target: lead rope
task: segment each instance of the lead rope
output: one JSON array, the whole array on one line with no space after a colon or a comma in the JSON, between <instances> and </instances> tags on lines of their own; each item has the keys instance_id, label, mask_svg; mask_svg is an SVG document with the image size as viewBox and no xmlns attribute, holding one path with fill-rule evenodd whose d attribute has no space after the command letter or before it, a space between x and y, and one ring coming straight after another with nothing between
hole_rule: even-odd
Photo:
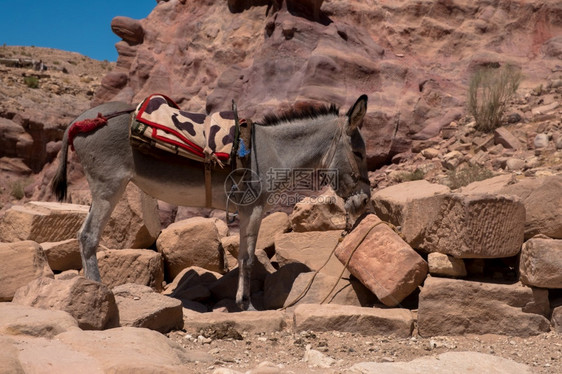
<instances>
[{"instance_id":1,"label":"lead rope","mask_svg":"<svg viewBox=\"0 0 562 374\"><path fill-rule=\"evenodd\" d=\"M331 289L320 303L320 304L324 304L330 296L337 286L340 281L343 274L347 268L355 252L359 248L366 238L375 228L381 224L385 224L395 231L396 231L395 227L391 224L383 221L379 221L372 226L363 236L356 246L352 250L343 268ZM336 244L325 262L319 269L315 271L313 275L303 290L298 296L285 306L278 310L285 310L290 307L293 306L303 298L307 293L310 289L312 285L314 280L318 274L328 263L331 258L335 252L339 244L342 242L346 232L344 232Z\"/></svg>"}]
</instances>

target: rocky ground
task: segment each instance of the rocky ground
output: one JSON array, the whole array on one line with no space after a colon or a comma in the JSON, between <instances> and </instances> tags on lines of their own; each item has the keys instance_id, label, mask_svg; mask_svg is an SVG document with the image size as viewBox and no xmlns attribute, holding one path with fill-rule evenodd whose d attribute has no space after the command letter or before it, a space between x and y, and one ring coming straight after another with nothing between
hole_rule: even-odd
<instances>
[{"instance_id":1,"label":"rocky ground","mask_svg":"<svg viewBox=\"0 0 562 374\"><path fill-rule=\"evenodd\" d=\"M308 331L296 333L289 331L269 333L242 333L242 339L210 339L183 332L172 332L167 335L187 349L202 350L211 354L215 361L211 363L192 363L187 366L194 372L212 372L218 368L230 368L239 372L244 372L259 366L266 367L270 366L278 368L281 373L346 373L352 365L362 362L390 362L409 361L422 357L432 356L447 352L460 352L467 351L484 353L512 360L516 362L528 365L532 373L559 373L562 369L562 336L553 332L527 338L522 338L494 335L478 335L424 338L417 336L409 338L394 338L338 332L316 332ZM322 353L324 357L305 359L307 346Z\"/></svg>"}]
</instances>

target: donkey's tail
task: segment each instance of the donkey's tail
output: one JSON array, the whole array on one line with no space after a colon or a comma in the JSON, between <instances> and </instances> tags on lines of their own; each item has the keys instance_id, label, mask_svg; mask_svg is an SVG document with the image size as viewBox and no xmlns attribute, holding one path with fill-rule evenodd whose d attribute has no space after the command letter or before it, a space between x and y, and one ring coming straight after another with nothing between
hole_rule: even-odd
<instances>
[{"instance_id":1,"label":"donkey's tail","mask_svg":"<svg viewBox=\"0 0 562 374\"><path fill-rule=\"evenodd\" d=\"M59 156L59 164L55 174L51 182L51 190L55 195L58 201L64 201L67 196L67 169L68 145L68 135L69 131L67 130L64 134L62 143L62 147Z\"/></svg>"}]
</instances>

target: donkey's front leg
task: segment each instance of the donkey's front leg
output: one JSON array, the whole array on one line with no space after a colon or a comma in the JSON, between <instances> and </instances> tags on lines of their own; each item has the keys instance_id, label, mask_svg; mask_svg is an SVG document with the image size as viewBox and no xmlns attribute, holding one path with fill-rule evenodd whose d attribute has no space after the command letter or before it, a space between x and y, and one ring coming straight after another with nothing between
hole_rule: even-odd
<instances>
[{"instance_id":1,"label":"donkey's front leg","mask_svg":"<svg viewBox=\"0 0 562 374\"><path fill-rule=\"evenodd\" d=\"M259 205L251 207L240 207L240 246L238 258L239 272L239 277L238 288L236 296L236 302L239 307L244 310L255 310L251 302L250 288L251 272L255 257L255 248L262 217L263 210L263 206Z\"/></svg>"}]
</instances>

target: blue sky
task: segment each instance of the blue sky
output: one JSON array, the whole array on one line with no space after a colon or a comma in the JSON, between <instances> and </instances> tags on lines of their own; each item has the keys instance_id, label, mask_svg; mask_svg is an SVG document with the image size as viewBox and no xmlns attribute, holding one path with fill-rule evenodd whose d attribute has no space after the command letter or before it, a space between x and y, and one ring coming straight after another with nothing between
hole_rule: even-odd
<instances>
[{"instance_id":1,"label":"blue sky","mask_svg":"<svg viewBox=\"0 0 562 374\"><path fill-rule=\"evenodd\" d=\"M114 44L120 40L111 30L110 23L114 16L126 16L137 19L145 18L157 4L155 0L56 0L52 1L40 0L0 0L0 44L26 46L48 47L80 53L89 57L101 60L116 61L117 55Z\"/></svg>"}]
</instances>

